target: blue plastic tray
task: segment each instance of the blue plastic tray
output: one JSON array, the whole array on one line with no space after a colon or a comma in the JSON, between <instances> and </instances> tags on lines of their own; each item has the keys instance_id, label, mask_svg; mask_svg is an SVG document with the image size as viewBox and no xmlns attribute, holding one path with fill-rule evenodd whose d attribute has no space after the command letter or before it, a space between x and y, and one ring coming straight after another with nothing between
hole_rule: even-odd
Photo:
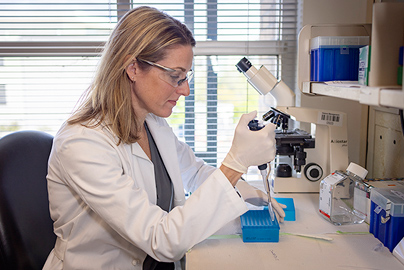
<instances>
[{"instance_id":1,"label":"blue plastic tray","mask_svg":"<svg viewBox=\"0 0 404 270\"><path fill-rule=\"evenodd\" d=\"M287 208L283 209L285 213L285 217L284 220L287 221L295 221L296 219L295 208L293 198L274 198L278 203L286 205L286 207Z\"/></svg>"}]
</instances>

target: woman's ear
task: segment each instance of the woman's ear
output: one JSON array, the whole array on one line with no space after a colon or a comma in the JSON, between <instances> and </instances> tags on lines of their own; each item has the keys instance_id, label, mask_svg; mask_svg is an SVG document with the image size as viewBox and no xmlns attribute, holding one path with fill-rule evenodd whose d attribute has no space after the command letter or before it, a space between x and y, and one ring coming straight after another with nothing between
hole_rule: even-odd
<instances>
[{"instance_id":1,"label":"woman's ear","mask_svg":"<svg viewBox=\"0 0 404 270\"><path fill-rule=\"evenodd\" d=\"M136 78L136 66L137 66L135 61L131 63L127 66L126 71L127 74L129 78L132 82L134 82Z\"/></svg>"},{"instance_id":2,"label":"woman's ear","mask_svg":"<svg viewBox=\"0 0 404 270\"><path fill-rule=\"evenodd\" d=\"M130 61L130 62L126 68L125 70L127 75L132 82L134 82L136 79L136 72L138 67L137 62L135 57L134 59L132 55L127 55L124 61L125 63Z\"/></svg>"}]
</instances>

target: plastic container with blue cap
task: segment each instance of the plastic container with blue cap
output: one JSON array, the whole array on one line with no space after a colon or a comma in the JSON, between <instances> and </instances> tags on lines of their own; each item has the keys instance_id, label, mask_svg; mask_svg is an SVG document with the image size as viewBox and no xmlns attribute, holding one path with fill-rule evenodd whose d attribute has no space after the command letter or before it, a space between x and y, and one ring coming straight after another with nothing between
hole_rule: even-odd
<instances>
[{"instance_id":1,"label":"plastic container with blue cap","mask_svg":"<svg viewBox=\"0 0 404 270\"><path fill-rule=\"evenodd\" d=\"M360 48L369 44L369 36L317 36L319 37L312 38L310 42L311 68L311 74L310 81L333 81L337 80L354 81L358 81L359 57L359 48Z\"/></svg>"},{"instance_id":2,"label":"plastic container with blue cap","mask_svg":"<svg viewBox=\"0 0 404 270\"><path fill-rule=\"evenodd\" d=\"M369 232L373 234L377 238L391 251L392 251L404 236L404 188L400 187L393 187L391 188L373 188L370 195L371 203L370 217Z\"/></svg>"}]
</instances>

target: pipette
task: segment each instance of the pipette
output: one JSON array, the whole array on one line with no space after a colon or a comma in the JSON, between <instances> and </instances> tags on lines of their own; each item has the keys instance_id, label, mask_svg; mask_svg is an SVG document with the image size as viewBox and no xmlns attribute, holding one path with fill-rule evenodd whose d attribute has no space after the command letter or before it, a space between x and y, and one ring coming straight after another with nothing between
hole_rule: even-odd
<instances>
[{"instance_id":1,"label":"pipette","mask_svg":"<svg viewBox=\"0 0 404 270\"><path fill-rule=\"evenodd\" d=\"M264 186L267 193L268 201L268 210L271 218L271 222L275 220L275 216L274 211L272 206L270 190L269 178L270 172L270 166L266 165L268 164L264 164L259 166L258 167L262 176ZM267 168L269 167L269 169L267 172Z\"/></svg>"},{"instance_id":2,"label":"pipette","mask_svg":"<svg viewBox=\"0 0 404 270\"><path fill-rule=\"evenodd\" d=\"M259 165L258 168L259 169L262 176L263 182L264 187L267 193L268 201L268 210L272 221L276 220L275 219L274 211L272 206L270 190L270 186L268 178L269 178L270 172L270 165L268 170L267 171L268 166L266 162L265 164ZM252 130L256 131L261 129L265 126L257 120L251 120L248 125L250 130Z\"/></svg>"}]
</instances>

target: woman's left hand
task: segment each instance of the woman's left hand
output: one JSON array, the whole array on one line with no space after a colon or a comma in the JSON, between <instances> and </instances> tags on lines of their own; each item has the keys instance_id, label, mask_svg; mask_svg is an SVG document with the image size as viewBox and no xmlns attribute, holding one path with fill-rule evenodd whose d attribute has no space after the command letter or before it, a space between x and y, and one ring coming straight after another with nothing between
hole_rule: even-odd
<instances>
[{"instance_id":1,"label":"woman's left hand","mask_svg":"<svg viewBox=\"0 0 404 270\"><path fill-rule=\"evenodd\" d=\"M236 187L241 195L245 201L253 205L258 206L264 206L268 205L268 197L266 193L259 189L252 186L245 181L240 179L236 185ZM271 198L271 202L274 210L277 217L278 222L282 222L284 221L285 213L283 209L284 208L286 208L286 205L278 203L274 198Z\"/></svg>"}]
</instances>

